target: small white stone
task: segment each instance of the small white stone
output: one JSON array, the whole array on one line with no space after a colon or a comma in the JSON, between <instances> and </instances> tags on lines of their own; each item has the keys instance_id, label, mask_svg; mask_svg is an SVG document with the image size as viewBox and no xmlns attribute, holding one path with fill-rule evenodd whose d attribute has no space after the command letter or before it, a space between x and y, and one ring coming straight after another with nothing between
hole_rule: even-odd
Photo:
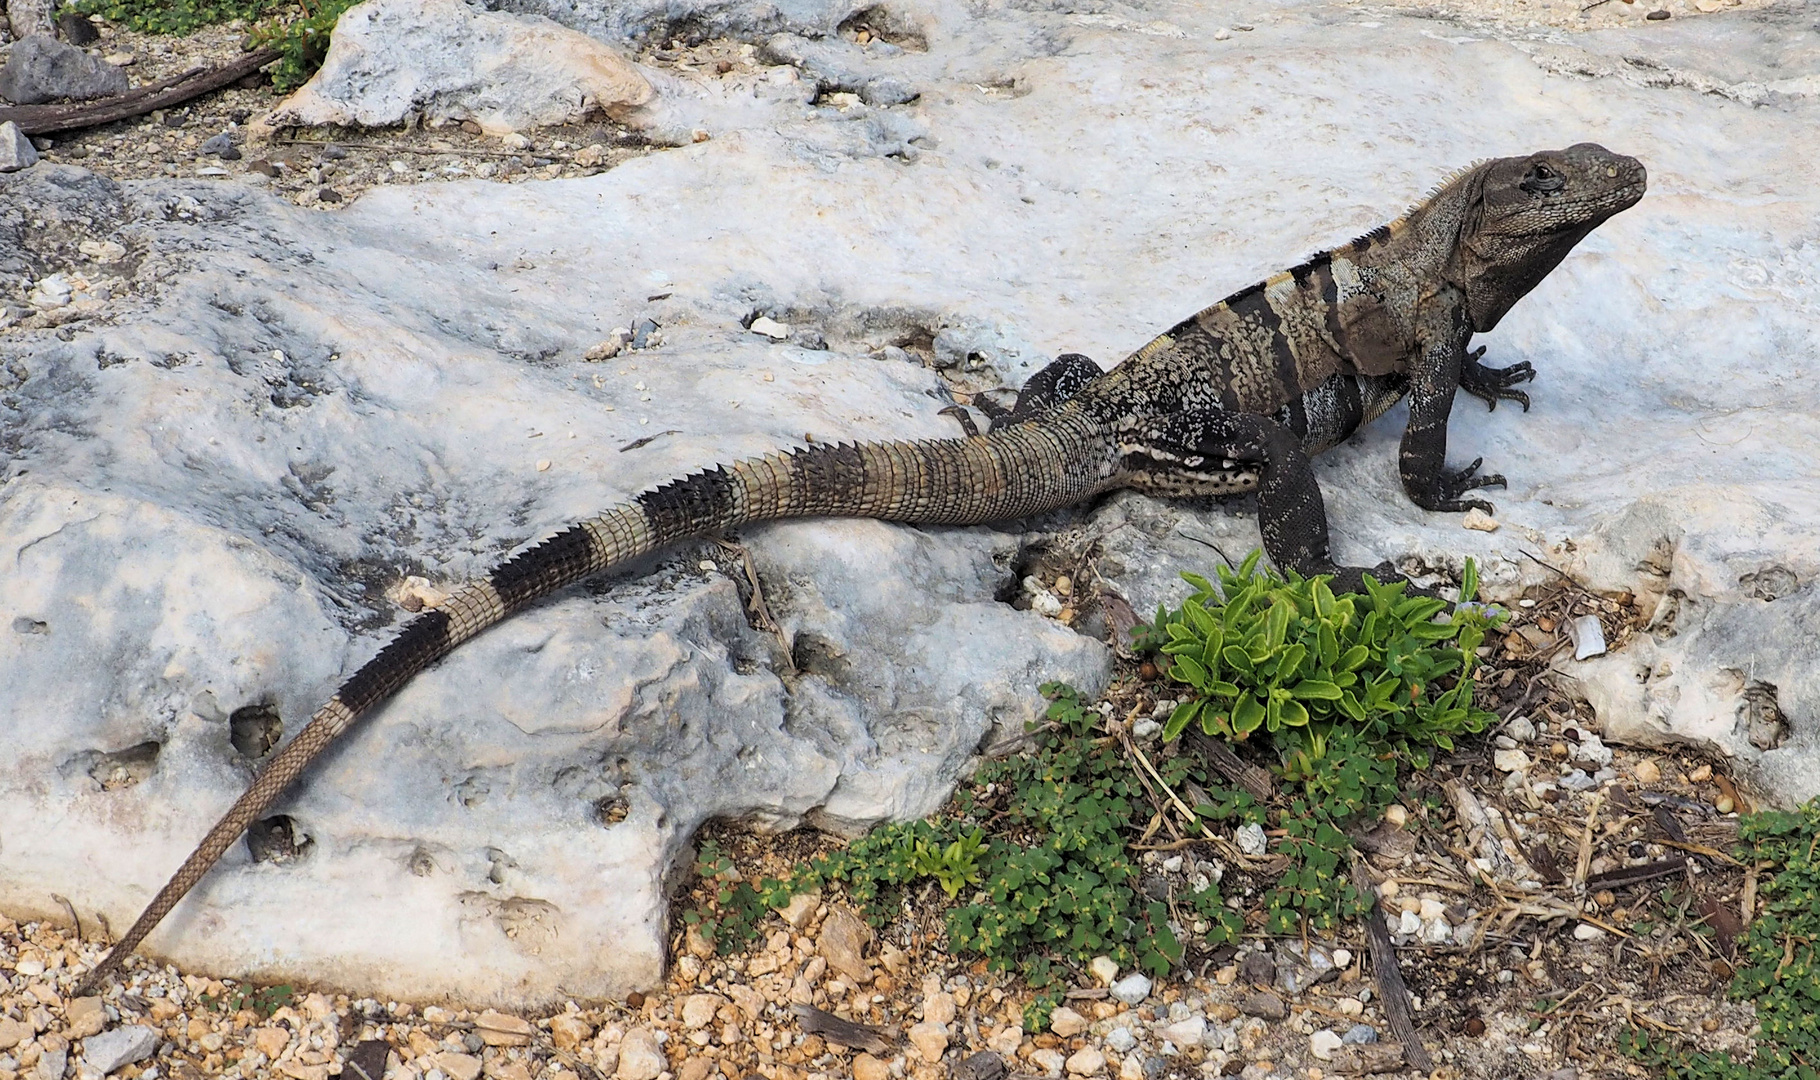
<instances>
[{"instance_id":1,"label":"small white stone","mask_svg":"<svg viewBox=\"0 0 1820 1080\"><path fill-rule=\"evenodd\" d=\"M1493 760L1494 767L1504 773L1515 773L1524 771L1530 766L1530 760L1526 753L1518 749L1502 749L1494 751Z\"/></svg>"},{"instance_id":2,"label":"small white stone","mask_svg":"<svg viewBox=\"0 0 1820 1080\"><path fill-rule=\"evenodd\" d=\"M1575 660L1583 660L1602 655L1608 650L1601 625L1596 616L1585 615L1577 618L1568 624L1568 632L1575 645Z\"/></svg>"},{"instance_id":3,"label":"small white stone","mask_svg":"<svg viewBox=\"0 0 1820 1080\"><path fill-rule=\"evenodd\" d=\"M1425 944L1438 945L1445 944L1452 940L1453 930L1451 925L1445 918L1437 917L1423 922L1420 938Z\"/></svg>"},{"instance_id":4,"label":"small white stone","mask_svg":"<svg viewBox=\"0 0 1820 1080\"><path fill-rule=\"evenodd\" d=\"M35 978L44 974L46 967L41 961L34 958L28 958L18 962L14 969L18 975L30 978Z\"/></svg>"},{"instance_id":5,"label":"small white stone","mask_svg":"<svg viewBox=\"0 0 1820 1080\"><path fill-rule=\"evenodd\" d=\"M1222 27L1214 31L1213 36L1214 40L1218 40L1222 41L1230 39L1232 35L1229 29Z\"/></svg>"},{"instance_id":6,"label":"small white stone","mask_svg":"<svg viewBox=\"0 0 1820 1080\"><path fill-rule=\"evenodd\" d=\"M505 149L515 151L522 151L529 148L530 143L527 137L517 132L508 132L501 137L501 144Z\"/></svg>"},{"instance_id":7,"label":"small white stone","mask_svg":"<svg viewBox=\"0 0 1820 1080\"><path fill-rule=\"evenodd\" d=\"M84 1063L102 1076L129 1064L144 1060L152 1055L158 1041L158 1032L149 1026L133 1025L117 1028L82 1040Z\"/></svg>"},{"instance_id":8,"label":"small white stone","mask_svg":"<svg viewBox=\"0 0 1820 1080\"><path fill-rule=\"evenodd\" d=\"M1141 973L1133 973L1113 984L1110 988L1110 995L1122 1003L1135 1006L1144 1000L1149 994L1152 988L1152 981Z\"/></svg>"},{"instance_id":9,"label":"small white stone","mask_svg":"<svg viewBox=\"0 0 1820 1080\"><path fill-rule=\"evenodd\" d=\"M1534 740L1537 734L1535 726L1528 717L1519 715L1511 720L1505 729L1505 733L1518 743L1530 742Z\"/></svg>"},{"instance_id":10,"label":"small white stone","mask_svg":"<svg viewBox=\"0 0 1820 1080\"><path fill-rule=\"evenodd\" d=\"M1049 618L1054 618L1060 614L1064 606L1061 600L1048 590L1045 589L1031 593L1030 610L1034 613Z\"/></svg>"},{"instance_id":11,"label":"small white stone","mask_svg":"<svg viewBox=\"0 0 1820 1080\"><path fill-rule=\"evenodd\" d=\"M1184 862L1183 856L1177 854L1167 858L1162 862L1162 867L1166 872L1173 873L1180 871Z\"/></svg>"},{"instance_id":12,"label":"small white stone","mask_svg":"<svg viewBox=\"0 0 1820 1080\"><path fill-rule=\"evenodd\" d=\"M1475 506L1468 510L1463 517L1461 523L1463 528L1470 530L1490 533L1496 531L1501 527L1499 522Z\"/></svg>"},{"instance_id":13,"label":"small white stone","mask_svg":"<svg viewBox=\"0 0 1820 1080\"><path fill-rule=\"evenodd\" d=\"M1574 929L1573 935L1576 940L1585 941L1592 941L1604 938L1607 933L1601 928L1589 923L1578 923Z\"/></svg>"},{"instance_id":14,"label":"small white stone","mask_svg":"<svg viewBox=\"0 0 1820 1080\"><path fill-rule=\"evenodd\" d=\"M1412 937L1420 933L1422 929L1422 923L1418 915L1413 911L1404 910L1400 915L1398 927L1396 933Z\"/></svg>"},{"instance_id":15,"label":"small white stone","mask_svg":"<svg viewBox=\"0 0 1820 1080\"><path fill-rule=\"evenodd\" d=\"M1181 1048L1199 1047L1206 1035L1207 1022L1203 1017L1195 1016L1171 1024L1161 1030L1161 1035L1170 1042Z\"/></svg>"},{"instance_id":16,"label":"small white stone","mask_svg":"<svg viewBox=\"0 0 1820 1080\"><path fill-rule=\"evenodd\" d=\"M1394 827L1401 828L1406 824L1408 816L1408 810L1400 804L1392 804L1384 810L1383 819Z\"/></svg>"},{"instance_id":17,"label":"small white stone","mask_svg":"<svg viewBox=\"0 0 1820 1080\"><path fill-rule=\"evenodd\" d=\"M1343 1037L1330 1029L1322 1029L1313 1033L1310 1037L1310 1048L1313 1056L1320 1060L1325 1061L1331 1060L1332 1053L1344 1045Z\"/></svg>"},{"instance_id":18,"label":"small white stone","mask_svg":"<svg viewBox=\"0 0 1820 1080\"><path fill-rule=\"evenodd\" d=\"M1353 960L1353 955L1350 950L1343 948L1336 948L1332 954L1332 959L1335 969L1342 970L1350 966Z\"/></svg>"},{"instance_id":19,"label":"small white stone","mask_svg":"<svg viewBox=\"0 0 1820 1080\"><path fill-rule=\"evenodd\" d=\"M1050 1029L1057 1037L1070 1038L1086 1030L1090 1025L1090 1021L1079 1013L1065 1006L1055 1008L1051 1015Z\"/></svg>"},{"instance_id":20,"label":"small white stone","mask_svg":"<svg viewBox=\"0 0 1820 1080\"><path fill-rule=\"evenodd\" d=\"M789 327L767 316L760 316L752 322L749 328L750 332L781 341L789 337L791 332Z\"/></svg>"},{"instance_id":21,"label":"small white stone","mask_svg":"<svg viewBox=\"0 0 1820 1080\"><path fill-rule=\"evenodd\" d=\"M1117 978L1119 970L1117 963L1107 956L1101 955L1093 958L1088 965L1090 973L1104 986L1110 986Z\"/></svg>"},{"instance_id":22,"label":"small white stone","mask_svg":"<svg viewBox=\"0 0 1820 1080\"><path fill-rule=\"evenodd\" d=\"M1268 839L1261 824L1248 823L1235 829L1235 842L1242 853L1251 856L1262 856L1267 851Z\"/></svg>"},{"instance_id":23,"label":"small white stone","mask_svg":"<svg viewBox=\"0 0 1820 1080\"><path fill-rule=\"evenodd\" d=\"M1136 1036L1127 1027L1117 1027L1108 1032L1105 1038L1106 1045L1116 1052L1122 1054L1129 1053L1137 1044Z\"/></svg>"},{"instance_id":24,"label":"small white stone","mask_svg":"<svg viewBox=\"0 0 1820 1080\"><path fill-rule=\"evenodd\" d=\"M14 172L30 167L40 159L34 146L16 122L8 121L0 125L0 172Z\"/></svg>"},{"instance_id":25,"label":"small white stone","mask_svg":"<svg viewBox=\"0 0 1820 1080\"><path fill-rule=\"evenodd\" d=\"M1103 1052L1096 1048L1089 1046L1077 1052L1066 1060L1066 1069L1071 1075L1090 1076L1103 1072L1106 1064L1106 1058Z\"/></svg>"}]
</instances>

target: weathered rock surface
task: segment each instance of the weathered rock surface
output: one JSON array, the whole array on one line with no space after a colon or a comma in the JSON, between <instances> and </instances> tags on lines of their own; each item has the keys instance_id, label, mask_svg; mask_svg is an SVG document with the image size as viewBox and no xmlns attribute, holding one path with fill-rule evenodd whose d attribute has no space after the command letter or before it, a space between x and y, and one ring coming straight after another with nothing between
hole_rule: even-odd
<instances>
[{"instance_id":1,"label":"weathered rock surface","mask_svg":"<svg viewBox=\"0 0 1820 1080\"><path fill-rule=\"evenodd\" d=\"M0 172L15 172L38 163L39 156L29 139L15 122L8 121L0 125Z\"/></svg>"},{"instance_id":2,"label":"weathered rock surface","mask_svg":"<svg viewBox=\"0 0 1820 1080\"><path fill-rule=\"evenodd\" d=\"M616 116L651 99L651 85L613 48L540 16L488 10L456 0L368 0L340 16L321 70L279 106L274 122L311 125L327 124L381 126L421 119L429 122L472 120L494 134L581 120L596 109Z\"/></svg>"},{"instance_id":3,"label":"weathered rock surface","mask_svg":"<svg viewBox=\"0 0 1820 1080\"><path fill-rule=\"evenodd\" d=\"M1719 724L1735 701L1702 689L1729 669L1775 686L1782 741L1735 751L1784 799L1820 789L1811 643L1820 563L1820 292L1815 100L1797 91L1820 59L1779 44L1774 72L1726 68L1707 77L1784 86L1762 105L1681 83L1654 86L1542 62L1539 43L1315 4L1250 16L1256 30L1219 37L1231 14L1161 4L1089 16L1021 9L978 19L936 4L907 10L927 48L846 60L922 90L904 106L821 105L810 58L742 83L666 76L651 107L716 137L578 182L378 189L332 215L296 209L239 186L153 182L122 190L71 168L43 166L0 179L0 289L15 298L72 267L78 240L119 242L129 288L86 319L0 340L0 715L23 718L0 765L0 911L61 919L55 894L124 926L246 780L273 712L287 735L401 616L386 594L408 574L451 585L539 535L688 469L813 438L949 436L933 374L882 349L930 341L932 361L1015 384L1060 350L1113 360L1209 300L1379 223L1452 168L1478 157L1594 138L1648 163L1652 195L1598 232L1488 337L1490 363L1535 362L1534 412L1458 403L1450 454L1508 474L1494 534L1412 507L1396 482L1398 412L1319 463L1340 559L1453 565L1473 554L1505 589L1537 570L1524 551L1677 612L1654 645L1686 688L1662 716ZM253 862L241 845L150 941L150 950L208 970L499 1003L611 994L651 979L661 963L663 886L698 823L712 816L844 826L930 809L979 742L1033 714L1043 679L1099 680L1101 646L995 598L1017 579L1022 529L912 529L867 522L802 522L740 531L800 671L788 673L777 636L747 623L741 563L713 545L690 546L535 607L460 649L349 736L279 808L310 842L298 858ZM1124 497L1054 520L1105 540L1108 579L1142 614L1182 592L1174 574L1256 546L1253 517ZM1692 71L1702 32L1746 48L1808 25L1789 8L1572 43L1592 55L1648 57L1659 45ZM612 329L652 320L663 343L591 365L582 357ZM764 33L808 33L813 19L782 6ZM744 328L755 312L794 328L777 344ZM1346 70L1344 95L1311 89L1307 71ZM1609 733L1633 702L1604 703Z\"/></svg>"},{"instance_id":4,"label":"weathered rock surface","mask_svg":"<svg viewBox=\"0 0 1820 1080\"><path fill-rule=\"evenodd\" d=\"M15 104L39 104L63 99L85 100L125 92L130 84L124 71L72 45L59 41L48 33L35 33L14 44L0 73L0 97Z\"/></svg>"}]
</instances>

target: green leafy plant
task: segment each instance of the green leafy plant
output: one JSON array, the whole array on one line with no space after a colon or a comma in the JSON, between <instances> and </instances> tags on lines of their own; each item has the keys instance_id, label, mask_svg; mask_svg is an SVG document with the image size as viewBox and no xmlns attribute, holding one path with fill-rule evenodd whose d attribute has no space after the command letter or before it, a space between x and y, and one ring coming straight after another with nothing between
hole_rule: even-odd
<instances>
[{"instance_id":1,"label":"green leafy plant","mask_svg":"<svg viewBox=\"0 0 1820 1080\"><path fill-rule=\"evenodd\" d=\"M250 21L261 18L280 6L285 0L82 0L73 9L84 14L99 14L109 21L137 32L163 34L188 34L202 28L238 19Z\"/></svg>"},{"instance_id":2,"label":"green leafy plant","mask_svg":"<svg viewBox=\"0 0 1820 1080\"><path fill-rule=\"evenodd\" d=\"M188 34L205 27L238 20L254 24L247 43L253 48L274 48L281 54L269 71L276 89L285 92L302 84L321 66L336 21L359 0L80 0L73 9L84 14L98 14L110 21L138 32L164 34Z\"/></svg>"},{"instance_id":3,"label":"green leafy plant","mask_svg":"<svg viewBox=\"0 0 1820 1080\"><path fill-rule=\"evenodd\" d=\"M1138 639L1168 656L1167 677L1194 691L1175 708L1164 729L1171 739L1197 721L1204 733L1243 742L1263 732L1281 757L1286 779L1320 787L1337 733L1349 731L1424 769L1434 747L1451 750L1455 734L1482 731L1496 716L1473 705L1475 651L1495 619L1476 605L1459 604L1447 622L1433 621L1448 605L1440 599L1404 596L1405 582L1383 585L1365 575L1366 595L1334 595L1325 576L1306 578L1257 572L1261 552L1254 551L1237 570L1221 567L1218 586L1197 574L1182 575L1197 591L1174 612L1159 609L1156 621L1142 629ZM1464 602L1476 593L1476 570L1469 560L1460 594Z\"/></svg>"},{"instance_id":4,"label":"green leafy plant","mask_svg":"<svg viewBox=\"0 0 1820 1080\"><path fill-rule=\"evenodd\" d=\"M265 988L259 988L248 985L233 988L218 996L203 994L200 999L205 1006L216 1008L224 1012L235 1013L247 1008L264 1018L269 1018L280 1009L292 1003L295 997L295 988L289 983Z\"/></svg>"},{"instance_id":5,"label":"green leafy plant","mask_svg":"<svg viewBox=\"0 0 1820 1080\"><path fill-rule=\"evenodd\" d=\"M757 889L746 880L738 880L733 862L713 839L703 842L697 858L696 871L703 879L720 881L713 907L687 910L682 917L721 955L730 955L743 950L759 937L763 919L770 910L784 906L794 891L784 882L766 878Z\"/></svg>"},{"instance_id":6,"label":"green leafy plant","mask_svg":"<svg viewBox=\"0 0 1820 1080\"><path fill-rule=\"evenodd\" d=\"M1752 1059L1738 1061L1725 1054L1690 1050L1678 1042L1636 1027L1623 1036L1622 1047L1636 1059L1659 1068L1668 1080L1820 1080L1820 857L1820 798L1792 811L1770 811L1741 818L1739 858L1774 867L1774 873L1759 885L1760 909L1740 947L1739 962L1729 989L1730 997L1754 1003L1759 1023L1756 1051Z\"/></svg>"}]
</instances>

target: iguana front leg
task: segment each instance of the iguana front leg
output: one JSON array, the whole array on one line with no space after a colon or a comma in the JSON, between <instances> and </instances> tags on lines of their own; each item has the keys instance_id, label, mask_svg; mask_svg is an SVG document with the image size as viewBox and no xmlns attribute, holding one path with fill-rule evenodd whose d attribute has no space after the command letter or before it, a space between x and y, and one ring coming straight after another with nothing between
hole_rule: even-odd
<instances>
[{"instance_id":1,"label":"iguana front leg","mask_svg":"<svg viewBox=\"0 0 1820 1080\"><path fill-rule=\"evenodd\" d=\"M1427 510L1457 512L1475 508L1491 514L1494 505L1482 499L1461 499L1461 494L1474 489L1507 485L1502 474L1477 474L1482 458L1457 471L1445 467L1448 418L1466 357L1466 345L1472 332L1463 296L1449 288L1431 302L1423 315L1418 330L1419 351L1409 373L1409 417L1400 450L1400 473L1407 495L1419 506Z\"/></svg>"},{"instance_id":2,"label":"iguana front leg","mask_svg":"<svg viewBox=\"0 0 1820 1080\"><path fill-rule=\"evenodd\" d=\"M1517 400L1526 413L1530 407L1530 398L1526 393L1512 389L1516 384L1533 380L1537 374L1527 361L1503 368L1484 367L1479 361L1486 351L1486 346L1479 346L1461 360L1459 387L1486 401L1489 409L1495 409L1499 400Z\"/></svg>"}]
</instances>

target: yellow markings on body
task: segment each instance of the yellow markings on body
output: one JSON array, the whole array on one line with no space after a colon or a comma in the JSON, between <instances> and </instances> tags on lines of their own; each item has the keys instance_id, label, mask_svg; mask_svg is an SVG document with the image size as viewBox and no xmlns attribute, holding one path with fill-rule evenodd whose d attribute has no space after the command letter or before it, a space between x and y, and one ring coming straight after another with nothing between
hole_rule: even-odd
<instances>
[{"instance_id":1,"label":"yellow markings on body","mask_svg":"<svg viewBox=\"0 0 1820 1080\"><path fill-rule=\"evenodd\" d=\"M1298 288L1292 272L1278 272L1265 280L1264 295L1273 310L1280 314L1291 300Z\"/></svg>"},{"instance_id":2,"label":"yellow markings on body","mask_svg":"<svg viewBox=\"0 0 1820 1080\"><path fill-rule=\"evenodd\" d=\"M1135 354L1135 358L1142 360L1147 360L1164 351L1174 346L1175 340L1170 334L1163 334L1158 336L1144 346Z\"/></svg>"}]
</instances>

